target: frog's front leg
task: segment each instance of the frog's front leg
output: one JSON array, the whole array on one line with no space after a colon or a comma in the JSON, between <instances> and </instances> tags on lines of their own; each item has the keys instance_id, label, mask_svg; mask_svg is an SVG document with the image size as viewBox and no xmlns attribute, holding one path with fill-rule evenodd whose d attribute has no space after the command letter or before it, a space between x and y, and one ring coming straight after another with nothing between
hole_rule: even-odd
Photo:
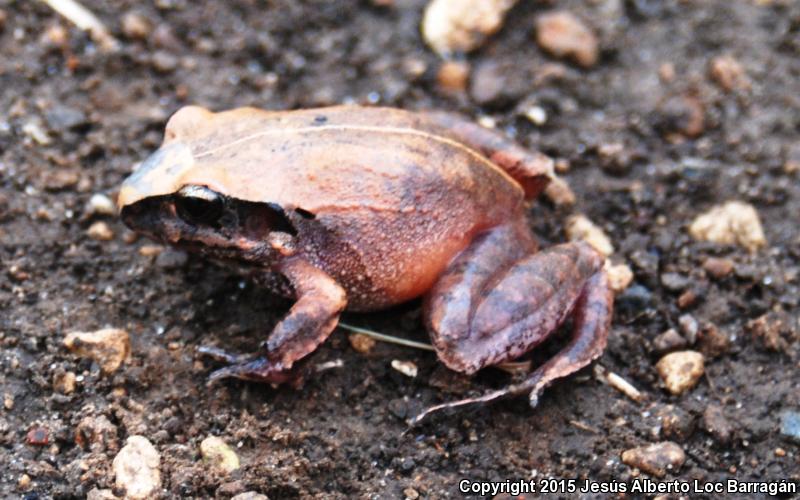
<instances>
[{"instance_id":1,"label":"frog's front leg","mask_svg":"<svg viewBox=\"0 0 800 500\"><path fill-rule=\"evenodd\" d=\"M426 322L439 358L451 369L471 374L482 368L517 358L547 338L571 314L573 318L573 335L570 343L521 382L479 397L444 404L427 410L411 422L416 423L433 411L473 403L488 401L509 395L529 393L532 407L536 405L540 392L555 379L571 374L599 357L605 347L610 326L613 295L608 285L601 256L585 243L568 243L552 247L538 253L529 253L510 262L496 257L506 249L514 248L520 243L496 235L510 234L505 226L476 240L474 244L456 258L431 291L426 303Z\"/></svg>"},{"instance_id":2,"label":"frog's front leg","mask_svg":"<svg viewBox=\"0 0 800 500\"><path fill-rule=\"evenodd\" d=\"M346 306L346 292L330 276L301 258L293 257L282 262L278 268L279 272L288 278L295 292L297 299L286 316L276 326L263 346L265 353L255 359L228 355L216 349L204 348L202 352L233 363L212 373L210 381L230 377L276 384L286 382L292 378L291 369L294 363L312 352L327 338L337 325L340 314Z\"/></svg>"}]
</instances>

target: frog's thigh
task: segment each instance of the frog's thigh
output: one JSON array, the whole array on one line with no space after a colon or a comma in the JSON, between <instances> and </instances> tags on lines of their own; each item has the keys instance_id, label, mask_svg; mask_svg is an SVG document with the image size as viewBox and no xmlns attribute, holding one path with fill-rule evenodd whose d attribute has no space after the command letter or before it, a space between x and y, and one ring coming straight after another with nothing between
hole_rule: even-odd
<instances>
[{"instance_id":1,"label":"frog's thigh","mask_svg":"<svg viewBox=\"0 0 800 500\"><path fill-rule=\"evenodd\" d=\"M553 176L553 159L537 151L529 151L497 131L479 125L458 114L445 112L427 112L422 114L428 121L445 130L449 136L478 151L504 170L522 186L528 199L535 197L546 185Z\"/></svg>"},{"instance_id":2,"label":"frog's thigh","mask_svg":"<svg viewBox=\"0 0 800 500\"><path fill-rule=\"evenodd\" d=\"M594 250L582 243L569 243L519 257L510 262L491 259L495 248L479 248L458 257L434 288L428 302L426 317L433 343L441 360L452 369L470 374L486 366L497 364L520 356L540 343L564 321L571 311L575 311L577 317L599 315L601 325L580 328L593 340L582 343L589 349L602 351L607 333L606 317L610 317L610 311L589 310L576 306L581 298L595 288L606 286L601 269L602 259ZM481 267L483 280L476 280L468 273L461 273L462 268L469 270L475 261L485 265L494 261L494 267ZM605 298L605 292L597 292Z\"/></svg>"}]
</instances>

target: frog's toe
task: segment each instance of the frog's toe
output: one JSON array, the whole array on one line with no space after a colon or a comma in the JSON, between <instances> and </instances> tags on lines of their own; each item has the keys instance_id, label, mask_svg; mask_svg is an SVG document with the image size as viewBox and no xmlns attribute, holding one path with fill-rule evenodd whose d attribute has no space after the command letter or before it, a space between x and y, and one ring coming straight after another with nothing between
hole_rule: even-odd
<instances>
[{"instance_id":1,"label":"frog's toe","mask_svg":"<svg viewBox=\"0 0 800 500\"><path fill-rule=\"evenodd\" d=\"M268 383L273 385L277 385L289 382L294 383L298 377L293 371L276 364L263 356L243 362L236 362L212 372L207 383L212 384L221 379L232 378L262 383ZM233 355L234 360L242 357Z\"/></svg>"}]
</instances>

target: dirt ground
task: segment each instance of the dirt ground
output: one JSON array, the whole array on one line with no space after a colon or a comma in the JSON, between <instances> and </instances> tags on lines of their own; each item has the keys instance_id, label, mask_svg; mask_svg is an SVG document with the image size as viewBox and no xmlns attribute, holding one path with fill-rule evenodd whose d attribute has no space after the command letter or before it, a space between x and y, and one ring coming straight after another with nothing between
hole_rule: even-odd
<instances>
[{"instance_id":1,"label":"dirt ground","mask_svg":"<svg viewBox=\"0 0 800 500\"><path fill-rule=\"evenodd\" d=\"M665 440L677 442L687 459L665 479L800 479L800 450L780 430L782 414L800 410L798 339L800 268L800 3L791 0L685 1L673 0L519 1L498 33L465 59L471 66L471 83L464 91L443 89L436 79L442 60L425 46L418 30L425 0L363 1L85 1L120 42L119 51L108 53L41 2L0 0L0 384L5 402L0 411L0 497L80 498L93 489L114 489L113 459L130 435L144 435L160 453L163 497L229 497L252 490L274 498L341 497L459 497L458 480L565 478L627 481L642 473L620 461L623 450ZM598 380L592 367L552 386L534 410L523 398L444 416L409 431L404 419L426 406L505 383L507 375L491 369L468 381L443 370L430 352L381 343L366 355L355 351L341 329L313 356L312 366L341 359L343 366L316 373L300 391L231 381L209 388L204 383L215 364L196 355L197 346L211 344L245 352L253 349L288 306L230 272L176 251L155 252L150 241L135 239L115 216L92 213L90 200L95 193L113 197L131 168L159 145L167 116L184 104L198 103L216 110L246 105L279 110L346 102L448 110L494 119L500 129L570 166L564 176L578 197L574 208L542 200L531 206L532 225L545 244L564 241L564 220L579 211L604 228L617 248L611 260L631 266L635 281L618 297L609 347L598 363L634 384L646 397L639 404ZM694 241L686 229L693 219L714 205L733 199L753 204L761 218L769 245L753 254L737 246ZM600 39L600 60L588 69L546 54L534 41L535 18L552 8L567 9L587 23ZM705 357L706 373L696 387L677 397L666 392L655 367L665 348L659 335L671 328ZM69 353L62 343L66 333L108 327L125 328L131 335L131 359L110 375L91 360ZM345 316L348 322L425 342L417 302L384 313ZM213 434L232 445L243 467L226 475L200 459L199 442ZM731 55L744 72L728 92L709 69L715 57ZM413 361L420 372L412 379L390 367L392 360ZM546 113L545 123L536 125L524 115L534 105ZM706 262L713 256L734 267L728 275ZM98 235L95 222L105 222L113 234ZM75 390L64 385L75 374ZM547 346L533 357L546 358Z\"/></svg>"}]
</instances>

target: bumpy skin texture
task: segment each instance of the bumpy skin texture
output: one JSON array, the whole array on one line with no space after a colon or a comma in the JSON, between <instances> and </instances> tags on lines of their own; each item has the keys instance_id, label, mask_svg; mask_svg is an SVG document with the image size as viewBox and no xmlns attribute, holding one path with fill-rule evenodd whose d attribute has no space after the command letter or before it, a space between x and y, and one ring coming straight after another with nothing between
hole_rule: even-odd
<instances>
[{"instance_id":1,"label":"bumpy skin texture","mask_svg":"<svg viewBox=\"0 0 800 500\"><path fill-rule=\"evenodd\" d=\"M575 316L574 342L522 383L512 386L500 395L531 391L537 394L549 381L579 369L601 354L609 327L612 297L603 274L601 257L585 244L566 244L539 253L524 217L525 201L540 193L552 175L552 162L542 154L528 152L500 135L450 114L409 112L388 108L337 107L274 113L246 107L216 114L192 105L177 112L167 124L164 144L125 181L118 196L123 219L130 227L149 236L239 266L297 301L271 334L260 357L248 360L208 348L207 352L235 364L217 371L212 378L231 376L274 383L285 382L294 363L312 352L335 328L341 310L375 311L425 294L425 320L439 358L450 368L467 373L518 357L545 339L571 314Z\"/></svg>"}]
</instances>

